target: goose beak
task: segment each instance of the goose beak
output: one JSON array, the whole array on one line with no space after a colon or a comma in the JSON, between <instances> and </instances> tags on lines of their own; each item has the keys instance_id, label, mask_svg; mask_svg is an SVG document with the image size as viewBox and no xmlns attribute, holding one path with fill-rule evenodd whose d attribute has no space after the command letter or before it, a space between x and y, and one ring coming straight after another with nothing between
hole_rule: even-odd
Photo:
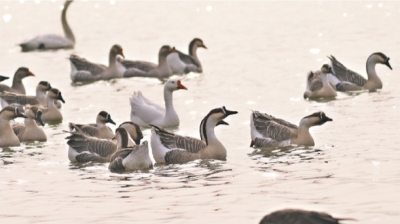
<instances>
[{"instance_id":1,"label":"goose beak","mask_svg":"<svg viewBox=\"0 0 400 224\"><path fill-rule=\"evenodd\" d=\"M392 70L392 68L389 62L389 59L391 58L388 58L385 64L386 65Z\"/></svg>"},{"instance_id":2,"label":"goose beak","mask_svg":"<svg viewBox=\"0 0 400 224\"><path fill-rule=\"evenodd\" d=\"M225 108L225 106L222 107L222 108L226 116L226 117L230 115L236 114L239 112L235 111L231 111Z\"/></svg>"},{"instance_id":3,"label":"goose beak","mask_svg":"<svg viewBox=\"0 0 400 224\"><path fill-rule=\"evenodd\" d=\"M209 49L203 44L200 46L206 49Z\"/></svg>"},{"instance_id":4,"label":"goose beak","mask_svg":"<svg viewBox=\"0 0 400 224\"><path fill-rule=\"evenodd\" d=\"M28 76L36 76L30 71L28 71Z\"/></svg>"},{"instance_id":5,"label":"goose beak","mask_svg":"<svg viewBox=\"0 0 400 224\"><path fill-rule=\"evenodd\" d=\"M108 116L107 122L111 123L112 124L116 125L116 124L111 118L111 116Z\"/></svg>"},{"instance_id":6,"label":"goose beak","mask_svg":"<svg viewBox=\"0 0 400 224\"><path fill-rule=\"evenodd\" d=\"M134 141L136 145L140 145L141 139L142 138L137 138L139 139L135 139Z\"/></svg>"},{"instance_id":7,"label":"goose beak","mask_svg":"<svg viewBox=\"0 0 400 224\"><path fill-rule=\"evenodd\" d=\"M36 116L35 120L42 126L44 126L45 125L42 120L41 115L43 114L39 113L41 114L38 113Z\"/></svg>"},{"instance_id":8,"label":"goose beak","mask_svg":"<svg viewBox=\"0 0 400 224\"><path fill-rule=\"evenodd\" d=\"M63 98L61 94L61 92L59 92L58 96L57 94L57 99L64 103L65 105L65 100Z\"/></svg>"},{"instance_id":9,"label":"goose beak","mask_svg":"<svg viewBox=\"0 0 400 224\"><path fill-rule=\"evenodd\" d=\"M119 50L118 54L122 56L124 59L125 57L123 53L123 50L121 50L123 49Z\"/></svg>"},{"instance_id":10,"label":"goose beak","mask_svg":"<svg viewBox=\"0 0 400 224\"><path fill-rule=\"evenodd\" d=\"M179 81L178 79L177 84L178 89L183 89L188 90L187 87L186 88L183 84L182 86L180 79Z\"/></svg>"},{"instance_id":11,"label":"goose beak","mask_svg":"<svg viewBox=\"0 0 400 224\"><path fill-rule=\"evenodd\" d=\"M322 119L323 122L333 121L334 120L326 116L325 115Z\"/></svg>"},{"instance_id":12,"label":"goose beak","mask_svg":"<svg viewBox=\"0 0 400 224\"><path fill-rule=\"evenodd\" d=\"M254 142L252 139L250 146L251 147L253 147L255 143Z\"/></svg>"},{"instance_id":13,"label":"goose beak","mask_svg":"<svg viewBox=\"0 0 400 224\"><path fill-rule=\"evenodd\" d=\"M221 121L217 122L216 126L221 125L228 125L230 124L226 122L223 120L219 120Z\"/></svg>"}]
</instances>

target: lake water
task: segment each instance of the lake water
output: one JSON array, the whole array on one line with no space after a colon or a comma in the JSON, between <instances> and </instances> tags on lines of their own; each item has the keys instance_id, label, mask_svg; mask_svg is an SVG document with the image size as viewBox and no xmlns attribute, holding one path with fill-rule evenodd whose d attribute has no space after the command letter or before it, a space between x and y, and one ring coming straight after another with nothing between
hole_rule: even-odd
<instances>
[{"instance_id":1,"label":"lake water","mask_svg":"<svg viewBox=\"0 0 400 224\"><path fill-rule=\"evenodd\" d=\"M49 141L41 144L32 144L0 151L0 219L2 223L202 223L257 223L266 213L283 208L299 208L326 211L336 216L356 218L361 223L397 223L400 218L400 140L399 136L400 66L400 2L175 2L77 1L70 6L67 16L77 42L74 50L22 53L16 43L39 34L53 33L62 34L60 19L60 2L40 1L0 1L1 16L0 69L1 75L12 76L18 67L27 66L37 77L24 79L28 94L34 94L37 83L42 80L61 90L66 103L63 107L64 122L57 126L44 126ZM148 172L136 172L125 174L110 174L106 164L71 164L67 157L67 144L62 130L67 130L68 122L91 123L100 110L107 110L117 124L130 119L129 98L134 91L141 90L146 97L162 104L163 85L157 80L138 78L103 81L83 86L71 86L68 56L73 52L91 61L107 64L109 48L116 43L122 46L127 59L138 59L156 62L160 45L169 44L187 53L187 45L195 37L202 38L208 50L200 49L198 53L205 74L184 76L182 82L189 90L174 92L174 104L181 121L180 127L174 130L180 134L199 137L198 126L202 118L213 108L224 106L239 113L226 119L230 126L218 126L215 133L228 150L227 161L195 161L184 165L158 166ZM307 71L319 69L323 63L328 62L327 55L333 55L345 65L366 76L365 65L366 60L372 52L382 52L390 58L393 71L382 65L376 66L384 88L379 92L355 95L339 94L336 101L322 102L307 101L302 99ZM251 110L257 110L298 123L302 117L322 109L333 121L310 130L317 145L313 148L278 149L274 151L261 151L250 148L250 135L249 120ZM144 132L145 139L149 139L150 132L147 128Z\"/></svg>"}]
</instances>

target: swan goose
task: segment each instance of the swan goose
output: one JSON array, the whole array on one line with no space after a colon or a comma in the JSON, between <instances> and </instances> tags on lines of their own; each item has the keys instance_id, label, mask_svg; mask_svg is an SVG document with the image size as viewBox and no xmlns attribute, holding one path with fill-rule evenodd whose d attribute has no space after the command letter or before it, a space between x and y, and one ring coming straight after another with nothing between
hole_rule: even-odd
<instances>
[{"instance_id":1,"label":"swan goose","mask_svg":"<svg viewBox=\"0 0 400 224\"><path fill-rule=\"evenodd\" d=\"M63 117L61 113L57 107L56 108L55 102L56 100L60 100L61 102L65 103L60 91L56 88L52 88L47 92L46 96L47 100L46 107L42 109L43 113L42 114L42 121L45 123L50 123L52 124L57 123L61 123L63 119Z\"/></svg>"},{"instance_id":2,"label":"swan goose","mask_svg":"<svg viewBox=\"0 0 400 224\"><path fill-rule=\"evenodd\" d=\"M140 127L149 128L150 124L162 127L170 127L179 126L179 118L174 108L172 100L173 102L172 92L181 89L188 89L182 84L180 80L169 79L164 85L164 94L165 108L158 105L145 98L140 91L134 93L130 99L131 109L131 121L139 125Z\"/></svg>"},{"instance_id":3,"label":"swan goose","mask_svg":"<svg viewBox=\"0 0 400 224\"><path fill-rule=\"evenodd\" d=\"M287 146L292 144L306 146L314 146L314 140L309 132L309 128L314 126L321 125L329 121L333 121L332 119L326 116L324 112L317 112L305 117L300 121L299 126L293 124L282 119L276 118L270 115L256 111L252 111L250 119L251 135L252 141L250 146L261 147L268 147Z\"/></svg>"},{"instance_id":4,"label":"swan goose","mask_svg":"<svg viewBox=\"0 0 400 224\"><path fill-rule=\"evenodd\" d=\"M333 56L328 57L331 61L332 66L333 70L333 74L329 76L331 83L336 86L336 90L343 92L354 91L367 90L371 91L382 88L382 81L378 76L375 70L376 64L384 64L392 70L392 68L389 62L390 58L382 53L378 52L370 55L367 60L366 64L366 68L368 79L365 78L359 74L351 70L346 67L341 63Z\"/></svg>"},{"instance_id":5,"label":"swan goose","mask_svg":"<svg viewBox=\"0 0 400 224\"><path fill-rule=\"evenodd\" d=\"M24 52L36 50L46 50L67 49L74 48L75 42L75 38L73 33L67 21L66 16L67 10L69 6L72 2L72 0L67 0L64 5L61 15L61 21L65 37L63 36L53 34L41 35L18 45L23 49L20 49Z\"/></svg>"},{"instance_id":6,"label":"swan goose","mask_svg":"<svg viewBox=\"0 0 400 224\"><path fill-rule=\"evenodd\" d=\"M336 218L324 212L310 211L303 210L297 209L283 209L271 213L263 217L259 224L340 224L341 221L347 220L351 220L355 221L354 219L348 218Z\"/></svg>"},{"instance_id":7,"label":"swan goose","mask_svg":"<svg viewBox=\"0 0 400 224\"><path fill-rule=\"evenodd\" d=\"M202 73L202 67L199 59L197 56L197 49L201 47L207 49L202 40L198 38L194 38L189 44L189 55L183 53L175 49L175 52L172 53L167 56L167 60L169 65L170 66L173 73L174 74L181 75L186 74L190 72Z\"/></svg>"},{"instance_id":8,"label":"swan goose","mask_svg":"<svg viewBox=\"0 0 400 224\"><path fill-rule=\"evenodd\" d=\"M29 106L31 105L25 107L25 115L28 117L24 119L24 124L20 123L14 123L12 126L13 131L20 141L20 142L29 141L39 141L43 142L47 141L47 139L46 135L43 130L39 127L37 123L38 123L42 126L44 126L44 124L41 118L42 114L42 110L37 106Z\"/></svg>"},{"instance_id":9,"label":"swan goose","mask_svg":"<svg viewBox=\"0 0 400 224\"><path fill-rule=\"evenodd\" d=\"M192 137L182 136L169 132L159 127L151 125L153 126L151 134L151 145L154 158L157 163L176 164L180 164L199 159L210 159L225 160L227 155L226 149L223 145L217 138L214 132L214 128L219 124L228 124L223 119L232 114L237 114L237 112L228 110L224 107L211 110L200 123L200 132L201 140Z\"/></svg>"},{"instance_id":10,"label":"swan goose","mask_svg":"<svg viewBox=\"0 0 400 224\"><path fill-rule=\"evenodd\" d=\"M95 137L103 139L113 139L115 136L111 129L107 126L106 127L106 123L116 124L112 119L110 114L106 111L102 111L97 115L96 119L96 123L94 124L81 124L69 123L70 132L71 131L77 127L85 134L92 137Z\"/></svg>"},{"instance_id":11,"label":"swan goose","mask_svg":"<svg viewBox=\"0 0 400 224\"><path fill-rule=\"evenodd\" d=\"M25 88L23 82L22 84L22 79L23 79L30 76L35 76L28 68L24 67L21 67L17 69L13 78L12 86L10 87L4 84L0 84L0 92L9 92L22 94L26 94Z\"/></svg>"},{"instance_id":12,"label":"swan goose","mask_svg":"<svg viewBox=\"0 0 400 224\"><path fill-rule=\"evenodd\" d=\"M0 136L0 147L7 147L20 146L20 142L17 136L13 131L13 130L10 124L10 121L15 119L15 118L19 117L28 118L25 114L20 111L19 107L13 106L7 106L0 111L0 131L1 129Z\"/></svg>"},{"instance_id":13,"label":"swan goose","mask_svg":"<svg viewBox=\"0 0 400 224\"><path fill-rule=\"evenodd\" d=\"M111 47L109 54L109 66L107 67L101 64L97 64L87 61L87 60L76 55L71 55L69 58L71 66L71 70L70 77L73 82L91 82L101 80L107 80L115 78L122 78L124 73L124 69L117 63L117 55L124 57L123 50L121 46L116 44Z\"/></svg>"},{"instance_id":14,"label":"swan goose","mask_svg":"<svg viewBox=\"0 0 400 224\"><path fill-rule=\"evenodd\" d=\"M304 93L304 99L305 99L333 98L337 96L337 94L335 88L331 86L329 82L328 75L333 73L331 68L328 64L324 64L321 69L321 70L314 73L310 72L307 78L307 85L306 90Z\"/></svg>"},{"instance_id":15,"label":"swan goose","mask_svg":"<svg viewBox=\"0 0 400 224\"><path fill-rule=\"evenodd\" d=\"M110 159L110 163L108 167L111 172L120 172L137 170L150 169L153 167L149 154L148 142L144 141L141 145L137 145L133 147L129 147L127 140L121 143L120 148L112 154ZM122 136L126 136L123 138L128 138L128 135L125 129L119 127L116 131Z\"/></svg>"}]
</instances>

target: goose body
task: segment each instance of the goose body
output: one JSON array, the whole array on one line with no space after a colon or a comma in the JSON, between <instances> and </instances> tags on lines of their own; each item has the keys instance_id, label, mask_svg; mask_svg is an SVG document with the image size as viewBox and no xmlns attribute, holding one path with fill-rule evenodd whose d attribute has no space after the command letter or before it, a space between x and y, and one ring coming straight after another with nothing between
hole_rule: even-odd
<instances>
[{"instance_id":1,"label":"goose body","mask_svg":"<svg viewBox=\"0 0 400 224\"><path fill-rule=\"evenodd\" d=\"M124 69L117 63L117 55L124 56L122 47L119 45L113 45L109 53L109 65L108 67L101 64L97 64L87 61L87 60L76 55L71 55L69 58L71 66L71 70L70 77L73 82L91 82L101 80L107 80L115 78L122 78L124 73Z\"/></svg>"},{"instance_id":2,"label":"goose body","mask_svg":"<svg viewBox=\"0 0 400 224\"><path fill-rule=\"evenodd\" d=\"M61 93L58 89L52 88L47 93L47 104L46 102L47 107L42 109L43 113L42 114L42 121L45 123L58 123L62 122L63 118L62 114L56 106L55 103L56 100L60 100L61 102L65 103L64 99L62 97Z\"/></svg>"},{"instance_id":3,"label":"goose body","mask_svg":"<svg viewBox=\"0 0 400 224\"><path fill-rule=\"evenodd\" d=\"M64 33L64 36L53 34L40 35L28 41L24 42L18 45L22 48L23 53L24 52L36 50L47 50L66 49L73 48L75 43L75 38L66 18L67 10L72 1L65 1L64 7L61 14L61 21Z\"/></svg>"},{"instance_id":4,"label":"goose body","mask_svg":"<svg viewBox=\"0 0 400 224\"><path fill-rule=\"evenodd\" d=\"M122 61L120 60L119 64L123 71L123 77L138 77L157 78L161 80L167 79L173 74L171 69L167 61L167 56L175 50L168 45L165 45L160 48L158 56L158 66L150 62L136 61L130 61L126 60Z\"/></svg>"},{"instance_id":5,"label":"goose body","mask_svg":"<svg viewBox=\"0 0 400 224\"><path fill-rule=\"evenodd\" d=\"M179 118L173 106L173 101L172 95L173 91L180 89L188 89L181 84L180 80L176 80L170 79L165 83L164 88L164 93L165 109L162 107L152 102L146 98L139 92L135 92L130 99L131 109L131 121L137 124L142 127L149 128L150 124L162 127L170 127L179 126Z\"/></svg>"},{"instance_id":6,"label":"goose body","mask_svg":"<svg viewBox=\"0 0 400 224\"><path fill-rule=\"evenodd\" d=\"M194 38L189 44L189 55L183 53L175 49L175 51L167 56L167 60L170 67L173 73L173 74L182 75L191 72L201 73L202 71L202 67L200 61L197 56L197 49L201 47L207 49L202 40L198 38Z\"/></svg>"},{"instance_id":7,"label":"goose body","mask_svg":"<svg viewBox=\"0 0 400 224\"><path fill-rule=\"evenodd\" d=\"M38 85L36 89L36 96L27 96L23 94L20 94L8 92L0 93L0 98L2 99L2 103L3 107L11 104L26 105L39 105L46 106L46 92L51 89L51 87L49 83L44 81L41 81Z\"/></svg>"},{"instance_id":8,"label":"goose body","mask_svg":"<svg viewBox=\"0 0 400 224\"><path fill-rule=\"evenodd\" d=\"M259 224L339 224L345 220L353 220L355 219L343 218L336 218L324 212L309 211L297 209L284 209L277 211L273 212L263 217Z\"/></svg>"},{"instance_id":9,"label":"goose body","mask_svg":"<svg viewBox=\"0 0 400 224\"><path fill-rule=\"evenodd\" d=\"M37 125L36 120L40 125L44 126L44 124L41 118L42 114L42 113L41 109L37 106L27 106L25 110L25 115L28 117L24 119L24 124L18 123L14 123L12 126L13 131L17 136L20 141L20 142L29 141L43 141L41 142L47 141L47 139L46 135L43 130Z\"/></svg>"},{"instance_id":10,"label":"goose body","mask_svg":"<svg viewBox=\"0 0 400 224\"><path fill-rule=\"evenodd\" d=\"M321 69L321 70L314 73L315 72L310 72L307 78L307 85L306 90L304 93L304 98L312 99L327 98L333 98L337 96L337 94L335 89L329 82L328 75L329 73L333 73L330 66L326 64L324 64Z\"/></svg>"},{"instance_id":11,"label":"goose body","mask_svg":"<svg viewBox=\"0 0 400 224\"><path fill-rule=\"evenodd\" d=\"M10 124L10 120L12 120L18 117L22 117L26 118L26 115L22 113L18 107L12 106L7 106L0 111L0 131L1 129L0 136L0 147L7 147L20 146L20 141L13 131L13 130Z\"/></svg>"},{"instance_id":12,"label":"goose body","mask_svg":"<svg viewBox=\"0 0 400 224\"><path fill-rule=\"evenodd\" d=\"M141 144L142 145L137 145L133 147L128 147L127 142L123 142L118 150L114 152L111 156L109 167L110 171L115 172L131 171L136 170L148 169L152 168L152 162L149 155L148 142L146 141ZM123 128L115 130L121 134L119 135L126 135L126 139L128 136L127 132Z\"/></svg>"},{"instance_id":13,"label":"goose body","mask_svg":"<svg viewBox=\"0 0 400 224\"><path fill-rule=\"evenodd\" d=\"M229 111L224 107L211 110L208 114L202 121L200 125L200 134L202 139L198 139L190 137L177 135L157 126L153 126L151 137L151 145L154 158L157 163L176 164L176 163L180 164L199 159L212 159L225 160L227 155L226 149L223 145L217 138L214 132L215 126L219 124L223 119L232 114L236 114L236 111Z\"/></svg>"},{"instance_id":14,"label":"goose body","mask_svg":"<svg viewBox=\"0 0 400 224\"><path fill-rule=\"evenodd\" d=\"M372 90L381 89L383 85L381 80L378 76L375 70L376 64L383 64L392 69L388 57L382 53L377 52L370 55L366 63L366 67L368 78L367 80L359 74L351 70L346 67L341 63L333 56L328 57L331 61L332 66L333 70L333 74L329 76L330 82L336 86L337 91L345 92L354 91L367 90L371 91Z\"/></svg>"},{"instance_id":15,"label":"goose body","mask_svg":"<svg viewBox=\"0 0 400 224\"><path fill-rule=\"evenodd\" d=\"M256 111L253 111L250 118L251 136L252 141L251 146L260 147L268 147L287 146L292 144L306 146L314 146L314 140L309 132L309 128L317 125L321 125L328 121L332 121L332 119L326 116L324 112L317 112L303 118L300 122L299 126L293 124L282 119L276 118L270 115Z\"/></svg>"},{"instance_id":16,"label":"goose body","mask_svg":"<svg viewBox=\"0 0 400 224\"><path fill-rule=\"evenodd\" d=\"M24 67L21 67L17 69L13 78L12 86L10 87L4 84L0 84L0 93L5 92L9 92L22 94L26 94L25 88L23 82L22 84L22 79L23 79L30 76L34 76L34 75L28 68Z\"/></svg>"},{"instance_id":17,"label":"goose body","mask_svg":"<svg viewBox=\"0 0 400 224\"><path fill-rule=\"evenodd\" d=\"M78 124L70 123L69 125L70 131L76 127L77 127L85 134L92 137L96 137L102 139L111 139L115 136L111 129L107 126L106 127L106 123L111 123L115 125L115 122L111 119L111 115L105 111L102 111L97 115L96 120L96 124Z\"/></svg>"}]
</instances>

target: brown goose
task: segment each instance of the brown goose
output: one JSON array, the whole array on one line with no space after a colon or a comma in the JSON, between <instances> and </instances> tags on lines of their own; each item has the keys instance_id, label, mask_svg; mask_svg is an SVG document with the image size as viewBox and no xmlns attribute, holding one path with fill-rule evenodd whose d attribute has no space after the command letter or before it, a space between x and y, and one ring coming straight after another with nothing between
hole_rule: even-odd
<instances>
[{"instance_id":1,"label":"brown goose","mask_svg":"<svg viewBox=\"0 0 400 224\"><path fill-rule=\"evenodd\" d=\"M7 106L0 111L0 131L1 129L0 136L0 147L8 147L19 146L20 142L18 138L13 131L11 125L10 126L10 121L18 117L28 118L25 114L21 112L20 108L15 106Z\"/></svg>"},{"instance_id":2,"label":"brown goose","mask_svg":"<svg viewBox=\"0 0 400 224\"><path fill-rule=\"evenodd\" d=\"M324 212L309 211L297 209L284 209L277 211L273 212L263 217L259 224L339 224L343 221L347 220L351 220L355 221L354 219L346 218L336 218Z\"/></svg>"},{"instance_id":3,"label":"brown goose","mask_svg":"<svg viewBox=\"0 0 400 224\"><path fill-rule=\"evenodd\" d=\"M30 76L35 76L28 68L24 67L21 67L16 70L13 80L12 85L11 87L10 87L4 84L0 84L0 92L9 92L22 94L26 94L25 88L22 82L22 78L23 79Z\"/></svg>"}]
</instances>

